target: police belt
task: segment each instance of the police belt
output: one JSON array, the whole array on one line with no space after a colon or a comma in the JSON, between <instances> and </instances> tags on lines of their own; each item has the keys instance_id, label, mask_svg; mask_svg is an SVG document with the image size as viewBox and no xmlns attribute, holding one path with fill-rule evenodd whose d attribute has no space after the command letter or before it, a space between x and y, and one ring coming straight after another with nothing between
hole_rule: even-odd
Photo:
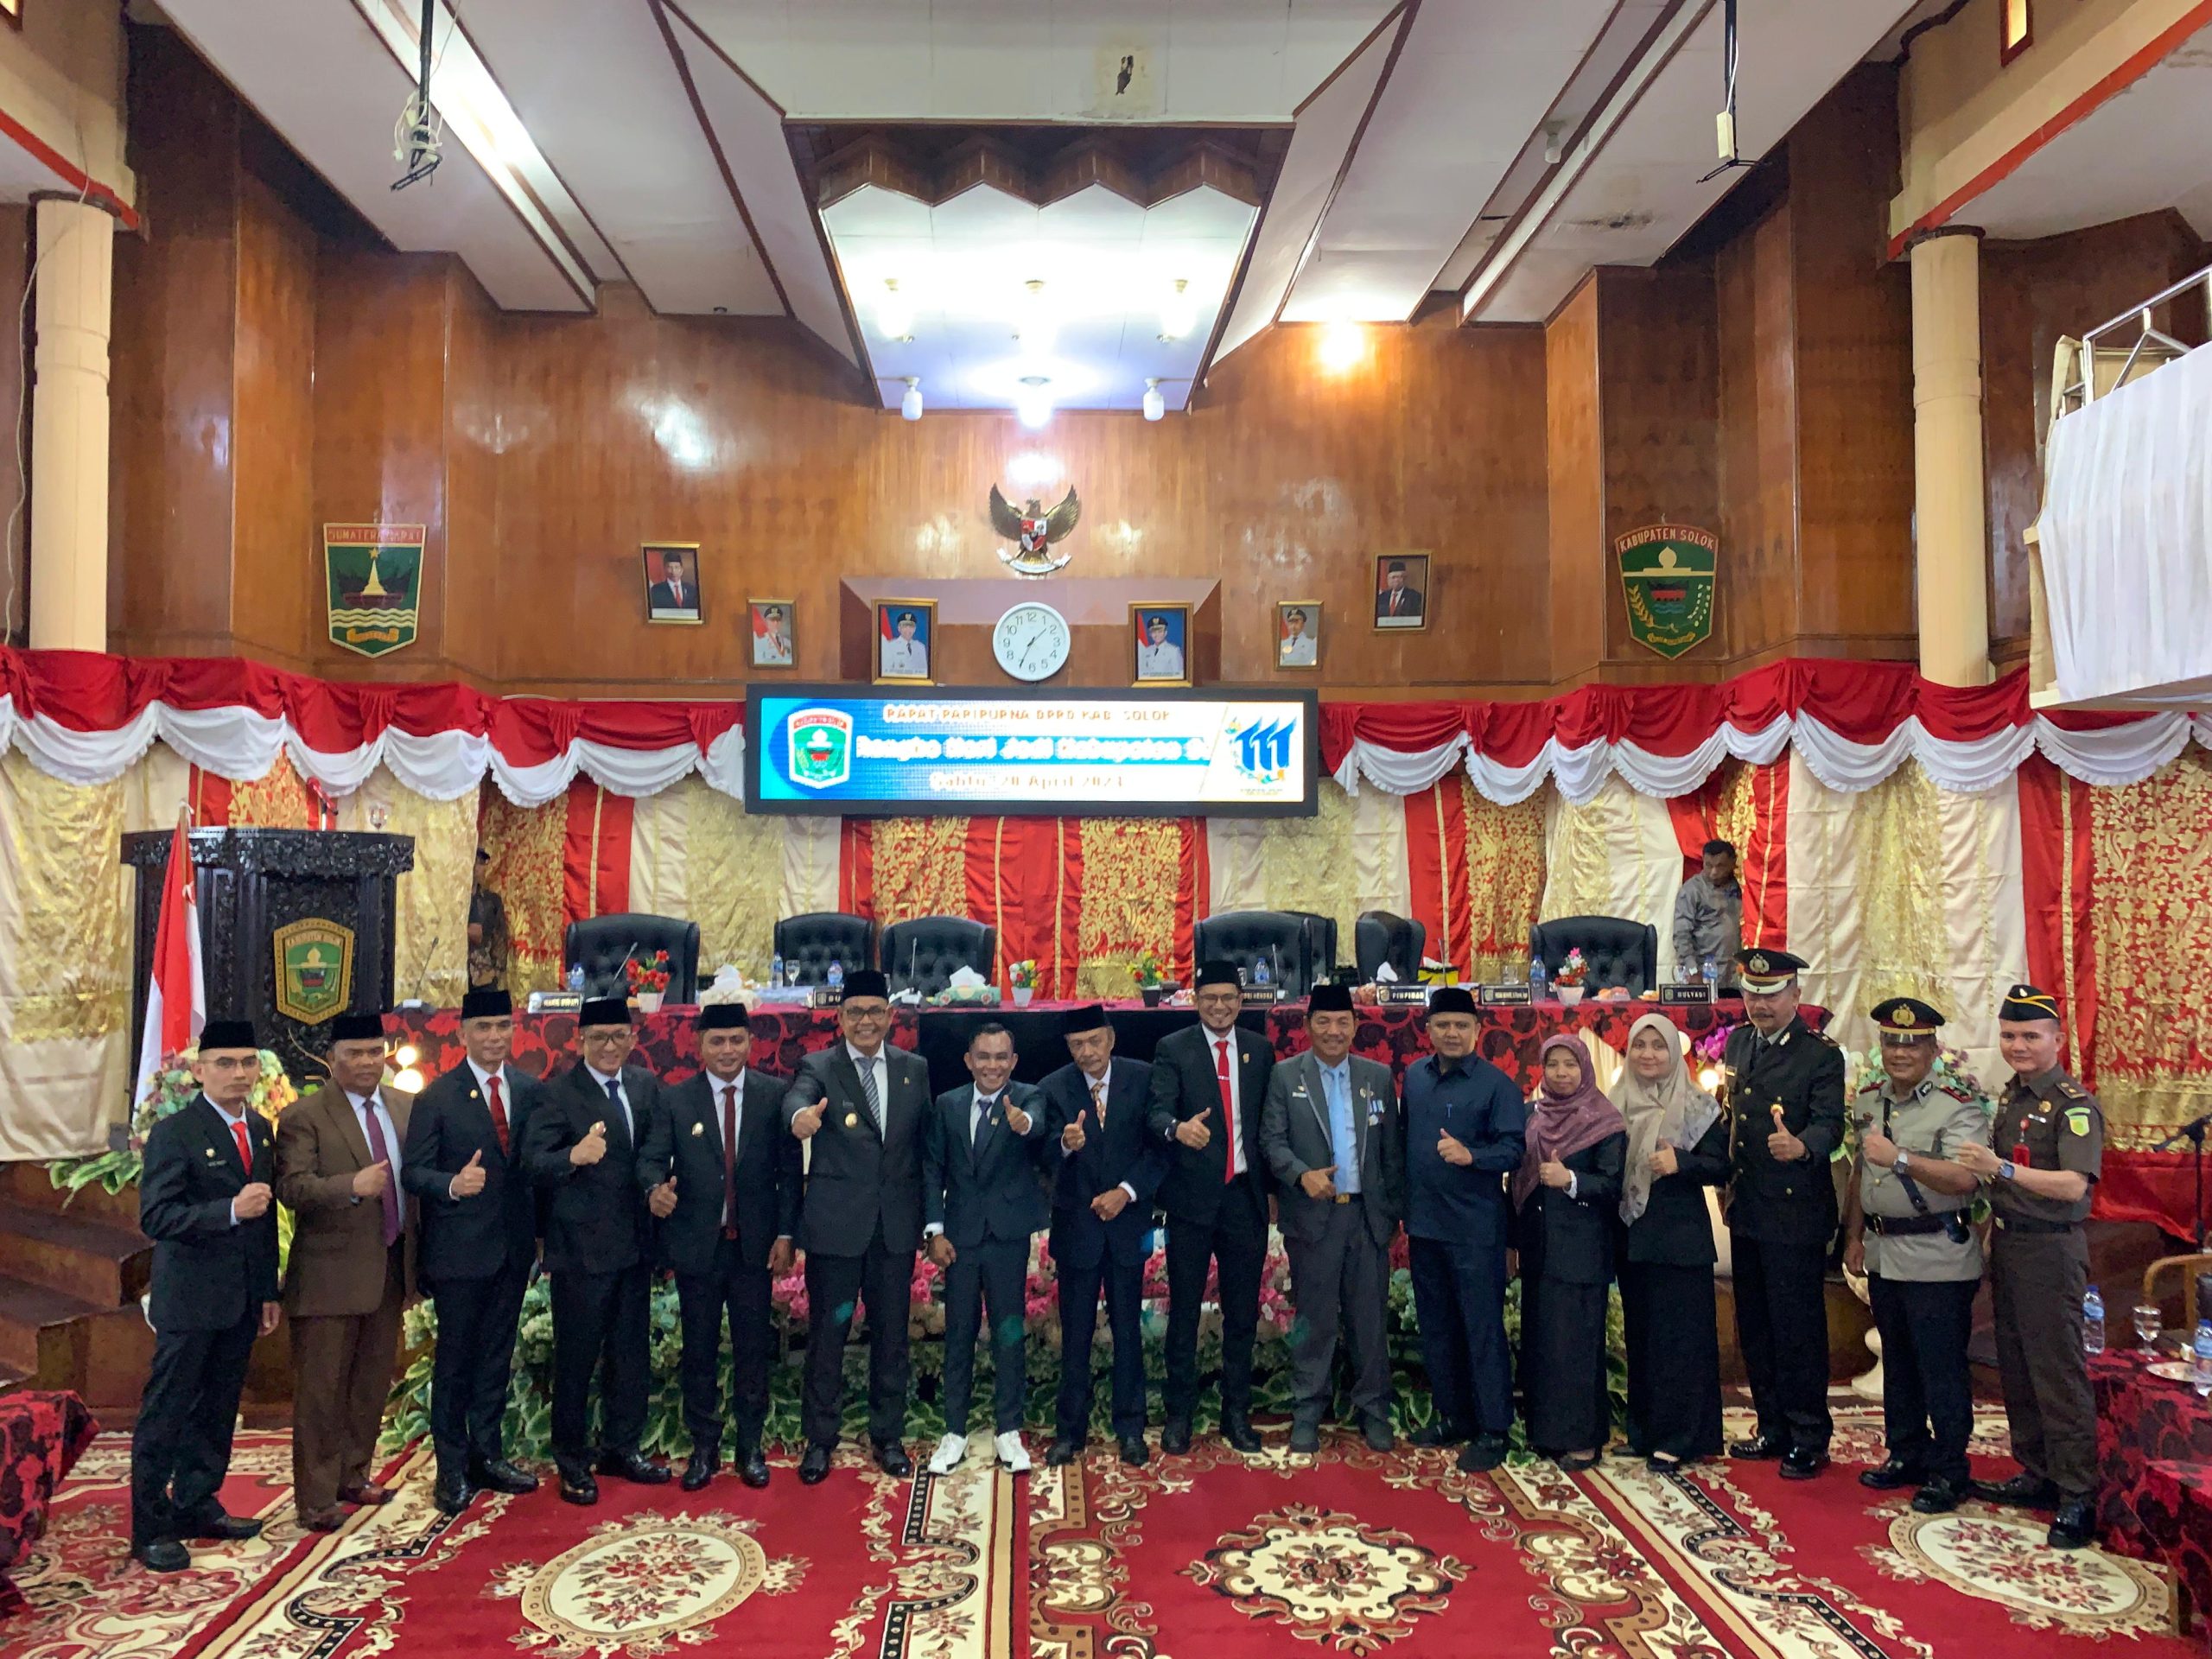
<instances>
[{"instance_id":1,"label":"police belt","mask_svg":"<svg viewBox=\"0 0 2212 1659\"><path fill-rule=\"evenodd\" d=\"M1998 1229L2028 1235L2057 1235L2069 1233L2075 1230L2078 1224L2072 1221L2056 1221L2030 1217L2011 1217L1999 1214L1993 1217Z\"/></svg>"},{"instance_id":2,"label":"police belt","mask_svg":"<svg viewBox=\"0 0 2212 1659\"><path fill-rule=\"evenodd\" d=\"M1927 1235L1942 1232L1952 1228L1954 1217L1958 1218L1958 1235L1963 1235L1965 1217L1961 1211L1947 1211L1905 1217L1891 1217L1869 1214L1863 1218L1866 1230L1882 1236L1904 1236Z\"/></svg>"}]
</instances>

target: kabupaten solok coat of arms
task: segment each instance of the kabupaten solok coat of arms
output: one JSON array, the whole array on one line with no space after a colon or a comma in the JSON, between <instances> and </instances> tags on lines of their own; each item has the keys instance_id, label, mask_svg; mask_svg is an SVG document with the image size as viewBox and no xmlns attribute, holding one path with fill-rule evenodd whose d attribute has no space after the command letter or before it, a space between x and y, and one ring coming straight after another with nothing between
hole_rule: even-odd
<instances>
[{"instance_id":1,"label":"kabupaten solok coat of arms","mask_svg":"<svg viewBox=\"0 0 2212 1659\"><path fill-rule=\"evenodd\" d=\"M308 917L275 930L273 939L276 1012L301 1024L321 1025L349 1007L355 944L354 931L327 918Z\"/></svg>"},{"instance_id":2,"label":"kabupaten solok coat of arms","mask_svg":"<svg viewBox=\"0 0 2212 1659\"><path fill-rule=\"evenodd\" d=\"M1627 607L1631 637L1668 659L1677 658L1712 636L1714 612L1718 538L1709 531L1685 525L1658 524L1633 531L1616 539L1615 546Z\"/></svg>"}]
</instances>

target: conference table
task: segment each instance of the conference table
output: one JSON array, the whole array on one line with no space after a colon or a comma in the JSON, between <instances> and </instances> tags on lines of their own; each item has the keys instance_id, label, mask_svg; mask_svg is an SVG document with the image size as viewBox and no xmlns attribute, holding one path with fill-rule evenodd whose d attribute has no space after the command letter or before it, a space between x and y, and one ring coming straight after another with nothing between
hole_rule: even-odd
<instances>
[{"instance_id":1,"label":"conference table","mask_svg":"<svg viewBox=\"0 0 2212 1659\"><path fill-rule=\"evenodd\" d=\"M1557 1032L1592 1032L1617 1050L1624 1050L1631 1026L1643 1014L1659 1012L1688 1033L1700 1052L1715 1053L1726 1033L1743 1019L1741 1002L1729 999L1711 1006L1662 1007L1651 1001L1586 999L1572 1007L1556 1001L1480 1008L1478 1051L1529 1093L1538 1083L1541 1043ZM1061 1018L1076 1003L1036 1001L1026 1006L896 1007L890 1042L921 1053L929 1065L932 1087L941 1092L969 1080L963 1058L974 1030L990 1020L1007 1026L1017 1048L1016 1079L1034 1083L1067 1061ZM804 1058L836 1041L836 1010L779 1002L753 1007L752 1064L773 1075L792 1076ZM679 1082L698 1070L695 1007L665 1007L637 1018L639 1045L633 1059L667 1082ZM1427 1052L1422 1005L1363 1007L1354 1052L1390 1065L1395 1077ZM458 1010L404 1009L386 1018L392 1039L416 1050L415 1063L429 1078L462 1061ZM540 1077L561 1071L575 1061L575 1016L571 1013L518 1013L512 1060ZM1148 1061L1161 1036L1196 1021L1194 1010L1129 1001L1106 1004L1119 1055ZM1240 1023L1266 1037L1279 1059L1306 1049L1305 1005L1301 1000L1246 1008ZM1808 1006L1801 1011L1816 1030L1827 1020L1825 1011Z\"/></svg>"}]
</instances>

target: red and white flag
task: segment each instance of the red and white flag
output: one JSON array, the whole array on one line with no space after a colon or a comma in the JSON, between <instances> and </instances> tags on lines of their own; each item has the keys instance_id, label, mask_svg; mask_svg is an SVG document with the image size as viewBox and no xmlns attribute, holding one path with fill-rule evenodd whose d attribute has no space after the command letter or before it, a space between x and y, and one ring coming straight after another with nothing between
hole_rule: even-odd
<instances>
[{"instance_id":1,"label":"red and white flag","mask_svg":"<svg viewBox=\"0 0 2212 1659\"><path fill-rule=\"evenodd\" d=\"M146 1097L165 1058L194 1045L207 1021L206 995L194 878L188 834L188 814L180 814L165 873L152 955L144 1027L132 1103L134 1107Z\"/></svg>"}]
</instances>

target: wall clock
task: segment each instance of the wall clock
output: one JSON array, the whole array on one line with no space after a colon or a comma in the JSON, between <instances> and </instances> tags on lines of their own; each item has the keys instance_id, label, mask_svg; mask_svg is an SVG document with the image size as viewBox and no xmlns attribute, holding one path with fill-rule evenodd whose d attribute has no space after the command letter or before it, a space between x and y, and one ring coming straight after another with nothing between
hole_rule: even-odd
<instances>
[{"instance_id":1,"label":"wall clock","mask_svg":"<svg viewBox=\"0 0 2212 1659\"><path fill-rule=\"evenodd\" d=\"M1026 601L1013 606L1003 613L994 628L993 648L997 664L1014 679L1033 683L1045 680L1060 670L1068 659L1071 641L1071 628L1063 615L1049 604Z\"/></svg>"}]
</instances>

